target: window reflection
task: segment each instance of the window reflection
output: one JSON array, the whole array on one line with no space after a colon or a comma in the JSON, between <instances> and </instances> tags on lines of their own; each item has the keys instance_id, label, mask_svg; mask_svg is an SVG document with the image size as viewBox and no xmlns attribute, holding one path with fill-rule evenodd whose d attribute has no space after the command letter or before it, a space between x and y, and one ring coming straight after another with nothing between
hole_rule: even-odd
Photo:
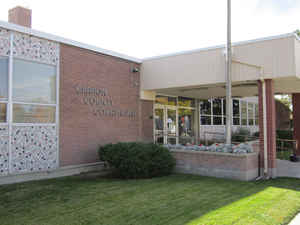
<instances>
[{"instance_id":1,"label":"window reflection","mask_svg":"<svg viewBox=\"0 0 300 225\"><path fill-rule=\"evenodd\" d=\"M243 101L241 103L241 111L242 125L245 125L243 126L247 125L247 102Z\"/></svg>"},{"instance_id":2,"label":"window reflection","mask_svg":"<svg viewBox=\"0 0 300 225\"><path fill-rule=\"evenodd\" d=\"M222 115L222 100L220 99L214 99L213 102L213 115L220 115L218 116Z\"/></svg>"},{"instance_id":3,"label":"window reflection","mask_svg":"<svg viewBox=\"0 0 300 225\"><path fill-rule=\"evenodd\" d=\"M6 58L0 57L0 100L7 100L8 94L8 58Z\"/></svg>"},{"instance_id":4,"label":"window reflection","mask_svg":"<svg viewBox=\"0 0 300 225\"><path fill-rule=\"evenodd\" d=\"M14 104L13 107L13 122L16 123L55 123L55 117L56 107L52 106L40 106L32 105Z\"/></svg>"},{"instance_id":5,"label":"window reflection","mask_svg":"<svg viewBox=\"0 0 300 225\"><path fill-rule=\"evenodd\" d=\"M235 99L233 101L233 125L240 125L240 101Z\"/></svg>"},{"instance_id":6,"label":"window reflection","mask_svg":"<svg viewBox=\"0 0 300 225\"><path fill-rule=\"evenodd\" d=\"M178 97L178 105L182 107L195 107L195 99L183 97Z\"/></svg>"},{"instance_id":7,"label":"window reflection","mask_svg":"<svg viewBox=\"0 0 300 225\"><path fill-rule=\"evenodd\" d=\"M7 122L7 105L3 103L0 103L0 122L3 123Z\"/></svg>"},{"instance_id":8,"label":"window reflection","mask_svg":"<svg viewBox=\"0 0 300 225\"><path fill-rule=\"evenodd\" d=\"M177 99L176 97L162 96L158 95L157 97L156 95L156 104L167 105L176 106L177 104Z\"/></svg>"},{"instance_id":9,"label":"window reflection","mask_svg":"<svg viewBox=\"0 0 300 225\"><path fill-rule=\"evenodd\" d=\"M179 143L182 144L193 143L194 141L194 137L195 115L195 111L191 109L179 109L178 112L178 120L179 138Z\"/></svg>"},{"instance_id":10,"label":"window reflection","mask_svg":"<svg viewBox=\"0 0 300 225\"><path fill-rule=\"evenodd\" d=\"M254 111L253 107L254 107L253 103L248 103L248 123L250 126L254 125Z\"/></svg>"},{"instance_id":11,"label":"window reflection","mask_svg":"<svg viewBox=\"0 0 300 225\"><path fill-rule=\"evenodd\" d=\"M49 65L31 62L22 60L14 59L13 72L13 100L15 101L33 103L45 103L56 104L56 67Z\"/></svg>"},{"instance_id":12,"label":"window reflection","mask_svg":"<svg viewBox=\"0 0 300 225\"><path fill-rule=\"evenodd\" d=\"M255 104L255 124L256 126L259 125L259 115L258 104Z\"/></svg>"},{"instance_id":13,"label":"window reflection","mask_svg":"<svg viewBox=\"0 0 300 225\"><path fill-rule=\"evenodd\" d=\"M200 100L200 114L203 115L211 115L211 100Z\"/></svg>"}]
</instances>

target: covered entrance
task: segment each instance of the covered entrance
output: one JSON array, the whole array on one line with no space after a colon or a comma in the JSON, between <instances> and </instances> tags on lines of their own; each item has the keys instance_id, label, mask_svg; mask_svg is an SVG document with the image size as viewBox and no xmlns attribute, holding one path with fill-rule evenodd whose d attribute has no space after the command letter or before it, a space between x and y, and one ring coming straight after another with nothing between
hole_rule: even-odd
<instances>
[{"instance_id":1,"label":"covered entrance","mask_svg":"<svg viewBox=\"0 0 300 225\"><path fill-rule=\"evenodd\" d=\"M242 125L259 125L260 151L260 166L263 170L263 174L269 177L276 177L276 120L274 95L283 93L288 94L300 93L300 38L294 33L281 35L233 44L232 79L232 98L258 97L258 107L252 108L253 104L247 107L240 106L241 117L233 118L234 123L238 123ZM183 96L187 98L200 99L225 98L225 64L224 45L208 48L150 58L143 61L141 73L141 93L145 100L155 101L154 114L155 118L154 138L156 142L165 143L175 142L181 144L187 136L192 144L199 142L199 125L189 133L187 129L180 126L185 123L185 110L180 114L180 103L179 98L170 103L168 98L164 102L160 102L154 97L160 94L171 96ZM221 116L219 111L213 112L214 108L207 112L201 114L201 122L212 124L216 123L224 125L224 116ZM194 101L194 112L197 116L190 116L196 120L192 124L199 124L199 101ZM300 126L297 121L295 125L295 139L299 139L298 132ZM168 109L169 106L174 106L174 111ZM300 158L300 149L297 153ZM161 120L159 127L157 122Z\"/></svg>"}]
</instances>

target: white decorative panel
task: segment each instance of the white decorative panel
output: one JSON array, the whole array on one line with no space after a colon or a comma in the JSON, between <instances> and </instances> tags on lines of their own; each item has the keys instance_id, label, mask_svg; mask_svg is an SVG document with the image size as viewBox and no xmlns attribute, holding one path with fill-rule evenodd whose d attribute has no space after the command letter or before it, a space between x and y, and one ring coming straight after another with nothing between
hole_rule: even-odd
<instances>
[{"instance_id":1,"label":"white decorative panel","mask_svg":"<svg viewBox=\"0 0 300 225\"><path fill-rule=\"evenodd\" d=\"M56 126L14 126L12 130L12 173L24 173L38 171L43 171L50 170L54 169L58 167L57 156L58 155L57 136Z\"/></svg>"},{"instance_id":2,"label":"white decorative panel","mask_svg":"<svg viewBox=\"0 0 300 225\"><path fill-rule=\"evenodd\" d=\"M8 174L9 162L9 154L8 145L9 141L8 130L8 126L0 126L0 176L6 175Z\"/></svg>"},{"instance_id":3,"label":"white decorative panel","mask_svg":"<svg viewBox=\"0 0 300 225\"><path fill-rule=\"evenodd\" d=\"M10 34L7 30L0 28L0 55L5 56L9 56L10 52Z\"/></svg>"},{"instance_id":4,"label":"white decorative panel","mask_svg":"<svg viewBox=\"0 0 300 225\"><path fill-rule=\"evenodd\" d=\"M49 64L56 65L58 64L59 58L59 44L54 42L43 39L38 38L24 34L18 33L14 33L13 50L13 55L20 58L36 61Z\"/></svg>"},{"instance_id":5,"label":"white decorative panel","mask_svg":"<svg viewBox=\"0 0 300 225\"><path fill-rule=\"evenodd\" d=\"M225 133L226 129L225 125L200 125L200 139L204 139L211 140L213 139L218 140L224 140L225 136ZM248 129L250 132L252 134L259 131L259 127L257 126L232 126L232 132L236 132L237 130L241 128Z\"/></svg>"}]
</instances>

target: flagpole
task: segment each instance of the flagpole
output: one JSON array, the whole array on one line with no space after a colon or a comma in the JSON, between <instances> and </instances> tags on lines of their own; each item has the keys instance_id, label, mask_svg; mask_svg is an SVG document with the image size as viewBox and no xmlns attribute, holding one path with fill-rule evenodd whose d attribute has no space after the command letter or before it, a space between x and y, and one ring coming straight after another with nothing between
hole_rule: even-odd
<instances>
[{"instance_id":1,"label":"flagpole","mask_svg":"<svg viewBox=\"0 0 300 225\"><path fill-rule=\"evenodd\" d=\"M232 116L232 106L231 81L231 74L232 60L231 39L231 0L227 0L227 36L226 57L226 144L231 144L231 136Z\"/></svg>"}]
</instances>

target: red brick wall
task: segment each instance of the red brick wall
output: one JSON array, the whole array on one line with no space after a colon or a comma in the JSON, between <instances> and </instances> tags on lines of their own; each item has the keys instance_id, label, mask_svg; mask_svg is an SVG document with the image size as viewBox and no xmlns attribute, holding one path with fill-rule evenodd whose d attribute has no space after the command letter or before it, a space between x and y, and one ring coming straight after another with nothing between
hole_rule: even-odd
<instances>
[{"instance_id":1,"label":"red brick wall","mask_svg":"<svg viewBox=\"0 0 300 225\"><path fill-rule=\"evenodd\" d=\"M266 84L266 95L267 115L267 128L268 148L268 158L269 156L268 164L269 162L268 167L274 169L272 168L276 168L276 112L275 108L274 87L274 81L270 79L266 79L268 80L265 80Z\"/></svg>"},{"instance_id":2,"label":"red brick wall","mask_svg":"<svg viewBox=\"0 0 300 225\"><path fill-rule=\"evenodd\" d=\"M196 151L180 150L171 150L172 154L176 160L176 172L183 173L192 174L196 174L206 176L222 177L227 178L243 180L251 180L255 179L258 175L258 155L256 149L255 152L250 154L233 154L229 153L207 152ZM256 148L257 143L254 143Z\"/></svg>"},{"instance_id":3,"label":"red brick wall","mask_svg":"<svg viewBox=\"0 0 300 225\"><path fill-rule=\"evenodd\" d=\"M153 142L153 106L154 102L153 101L143 100L141 102L141 140L145 142Z\"/></svg>"},{"instance_id":4,"label":"red brick wall","mask_svg":"<svg viewBox=\"0 0 300 225\"><path fill-rule=\"evenodd\" d=\"M29 9L18 6L14 8L9 10L8 21L8 22L23 26L31 28L32 15L32 11Z\"/></svg>"},{"instance_id":5,"label":"red brick wall","mask_svg":"<svg viewBox=\"0 0 300 225\"><path fill-rule=\"evenodd\" d=\"M267 140L268 150L267 148L268 154L268 168L272 169L276 168L276 112L275 108L274 89L274 84L273 80L269 79L265 79L266 95L266 107L267 113L266 111L267 119ZM261 167L263 167L264 141L264 135L263 130L264 132L263 117L263 94L262 85L263 85L261 81L258 81L259 103L259 118L260 140L260 146L261 152L260 156L261 160ZM268 175L273 176L273 173ZM270 174L271 173L273 172L269 170Z\"/></svg>"},{"instance_id":6,"label":"red brick wall","mask_svg":"<svg viewBox=\"0 0 300 225\"><path fill-rule=\"evenodd\" d=\"M292 95L293 107L293 116L294 134L294 139L298 141L298 148L296 152L297 156L300 156L300 93L297 93Z\"/></svg>"},{"instance_id":7,"label":"red brick wall","mask_svg":"<svg viewBox=\"0 0 300 225\"><path fill-rule=\"evenodd\" d=\"M81 164L94 162L98 160L97 150L99 146L108 143L122 141L136 141L140 139L140 128L139 123L140 119L139 84L139 73L132 73L131 68L138 65L121 59L66 45L61 45L60 54L60 147L60 166ZM76 94L76 87L103 88L107 88L107 96L111 97L113 102L113 106L105 106L104 109L128 110L136 112L136 117L102 116L94 116L94 110L102 107L96 106L86 105L83 100L83 96Z\"/></svg>"},{"instance_id":8,"label":"red brick wall","mask_svg":"<svg viewBox=\"0 0 300 225\"><path fill-rule=\"evenodd\" d=\"M263 168L264 168L264 136L263 129L264 131L263 118L263 97L262 82L260 81L258 81L258 98L259 116L259 130L260 138L259 136L260 154L260 167Z\"/></svg>"}]
</instances>

